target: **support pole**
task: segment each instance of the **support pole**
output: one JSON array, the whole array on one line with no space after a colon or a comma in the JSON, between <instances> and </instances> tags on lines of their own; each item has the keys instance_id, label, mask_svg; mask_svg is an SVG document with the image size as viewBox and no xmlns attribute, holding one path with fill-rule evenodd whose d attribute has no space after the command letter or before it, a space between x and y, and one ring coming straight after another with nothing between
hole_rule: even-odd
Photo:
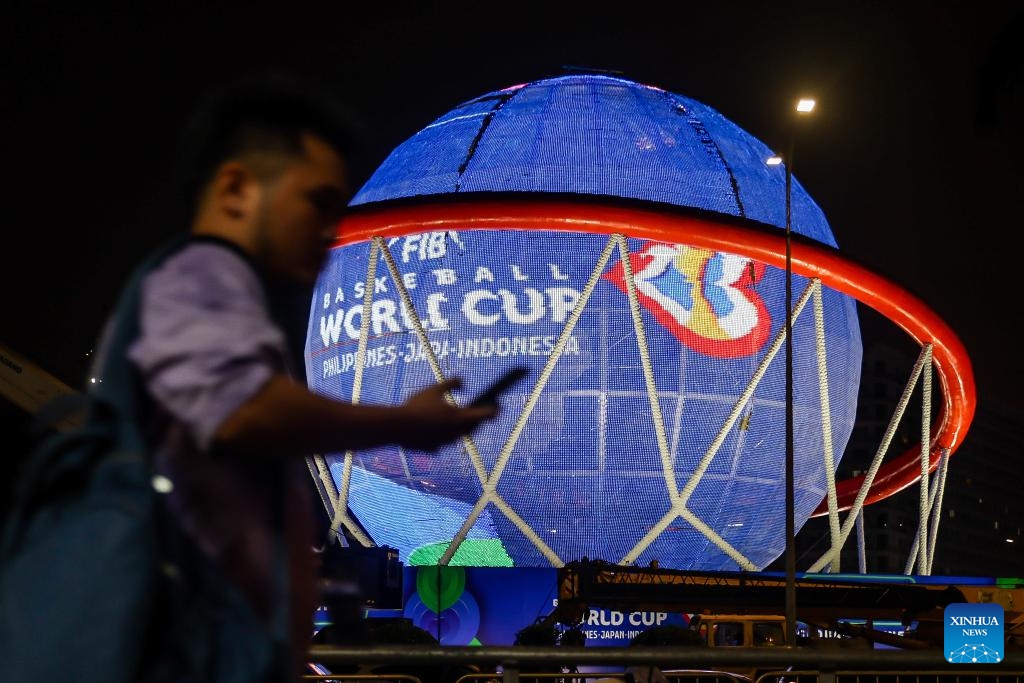
<instances>
[{"instance_id":1,"label":"support pole","mask_svg":"<svg viewBox=\"0 0 1024 683\"><path fill-rule=\"evenodd\" d=\"M792 226L792 172L795 133L791 133L789 147L785 161L785 267L786 273L785 286L786 327L785 418L785 477L786 481L785 500L785 530L786 538L785 561L786 586L785 590L786 642L791 648L796 644L795 527L795 481L793 383L792 279Z\"/></svg>"}]
</instances>

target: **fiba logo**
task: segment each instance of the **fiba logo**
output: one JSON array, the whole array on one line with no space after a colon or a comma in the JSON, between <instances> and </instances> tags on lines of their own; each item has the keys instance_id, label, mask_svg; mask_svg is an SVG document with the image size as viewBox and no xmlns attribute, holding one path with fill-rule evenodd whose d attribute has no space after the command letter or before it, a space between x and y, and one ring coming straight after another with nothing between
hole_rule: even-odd
<instances>
[{"instance_id":1,"label":"fiba logo","mask_svg":"<svg viewBox=\"0 0 1024 683\"><path fill-rule=\"evenodd\" d=\"M994 603L952 603L944 609L944 648L947 661L951 663L976 664L997 663L1002 660L1005 648L1004 633L1004 612L1001 605Z\"/></svg>"}]
</instances>

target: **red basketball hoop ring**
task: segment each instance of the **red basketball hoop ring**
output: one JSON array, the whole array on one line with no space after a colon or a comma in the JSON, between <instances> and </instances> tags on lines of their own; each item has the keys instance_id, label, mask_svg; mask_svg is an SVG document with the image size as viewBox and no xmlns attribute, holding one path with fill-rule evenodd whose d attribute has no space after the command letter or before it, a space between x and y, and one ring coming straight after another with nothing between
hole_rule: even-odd
<instances>
[{"instance_id":1,"label":"red basketball hoop ring","mask_svg":"<svg viewBox=\"0 0 1024 683\"><path fill-rule=\"evenodd\" d=\"M682 244L749 257L785 270L785 234L780 229L716 214L685 212L676 206L626 202L588 197L572 201L561 195L504 195L498 200L493 193L471 193L414 200L358 205L340 223L335 247L362 242L378 236L388 238L428 231L506 229L581 232L597 234L619 233L632 237ZM934 472L945 448L951 456L963 441L974 415L976 404L973 370L965 348L952 329L918 298L873 272L844 258L836 249L793 234L790 263L794 274L820 279L823 284L852 297L890 319L920 345L930 342L933 346L933 360L942 390L942 404L930 438L929 469ZM899 492L920 479L920 444L881 465L864 502L866 506ZM864 479L863 475L837 482L838 505L841 512L851 508ZM812 516L828 514L824 500Z\"/></svg>"}]
</instances>

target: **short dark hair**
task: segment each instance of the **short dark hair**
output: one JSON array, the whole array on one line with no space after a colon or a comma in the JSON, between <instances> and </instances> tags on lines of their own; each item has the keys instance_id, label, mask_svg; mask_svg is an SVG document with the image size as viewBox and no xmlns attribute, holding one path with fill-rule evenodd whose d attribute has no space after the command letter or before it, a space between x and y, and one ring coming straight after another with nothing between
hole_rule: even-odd
<instances>
[{"instance_id":1,"label":"short dark hair","mask_svg":"<svg viewBox=\"0 0 1024 683\"><path fill-rule=\"evenodd\" d=\"M204 189L220 165L227 161L261 153L299 156L304 153L302 136L311 134L325 141L345 159L355 180L364 169L366 149L362 124L328 84L306 77L279 71L250 74L210 90L199 100L181 134L177 175L177 193L183 217L191 222Z\"/></svg>"}]
</instances>

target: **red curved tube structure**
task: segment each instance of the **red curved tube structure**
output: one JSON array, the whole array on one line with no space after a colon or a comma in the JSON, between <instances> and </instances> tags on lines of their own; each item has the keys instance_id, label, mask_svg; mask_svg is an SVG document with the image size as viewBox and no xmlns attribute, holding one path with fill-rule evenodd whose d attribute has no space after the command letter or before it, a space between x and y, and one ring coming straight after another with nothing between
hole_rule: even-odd
<instances>
[{"instance_id":1,"label":"red curved tube structure","mask_svg":"<svg viewBox=\"0 0 1024 683\"><path fill-rule=\"evenodd\" d=\"M531 196L496 199L491 195L481 198L468 194L439 201L384 203L357 207L340 223L336 246L356 243L379 236L387 238L428 231L494 229L565 231L621 235L687 245L749 257L785 270L785 234L778 228L722 218L601 201L578 201ZM930 470L936 470L943 448L955 453L967 432L977 407L973 371L965 348L952 329L918 298L877 274L844 258L837 250L794 234L791 243L791 265L793 273L819 279L826 285L868 305L900 327L919 344L933 344L933 360L942 391L940 416L933 422L929 456ZM864 504L875 503L915 483L920 477L920 444L885 463L878 470ZM865 478L861 476L837 482L839 510L850 509ZM824 500L812 516L828 514Z\"/></svg>"}]
</instances>

